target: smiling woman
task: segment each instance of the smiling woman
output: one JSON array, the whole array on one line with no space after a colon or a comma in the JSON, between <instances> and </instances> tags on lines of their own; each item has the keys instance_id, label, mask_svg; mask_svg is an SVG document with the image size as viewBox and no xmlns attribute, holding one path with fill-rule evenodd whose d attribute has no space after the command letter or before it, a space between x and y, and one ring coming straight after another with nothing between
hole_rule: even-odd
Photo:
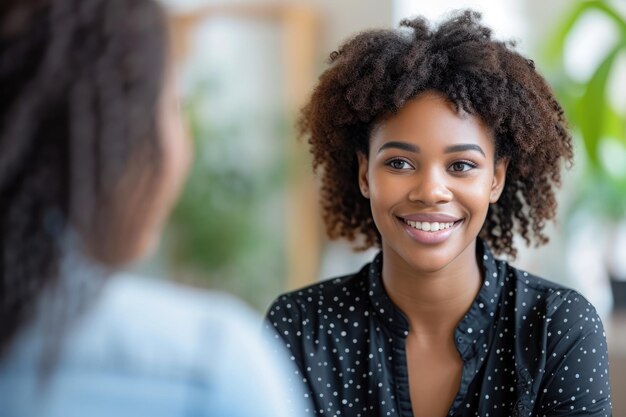
<instances>
[{"instance_id":1,"label":"smiling woman","mask_svg":"<svg viewBox=\"0 0 626 417\"><path fill-rule=\"evenodd\" d=\"M310 414L341 416L534 416L611 415L606 343L602 325L594 309L579 293L532 275L493 257L491 250L515 258L514 233L529 243L545 244L544 224L555 217L555 192L560 182L561 164L572 160L572 145L560 105L531 61L514 52L513 45L491 39L491 31L479 23L479 15L468 10L433 28L422 18L402 22L402 30L363 31L331 55L331 66L323 75L302 115L300 129L309 139L316 169L321 172L323 213L329 237L365 241L365 247L378 246L382 252L360 271L280 296L268 312L267 325L286 346L298 369L293 381L304 381L306 397L313 400Z\"/></svg>"},{"instance_id":2,"label":"smiling woman","mask_svg":"<svg viewBox=\"0 0 626 417\"><path fill-rule=\"evenodd\" d=\"M490 203L496 203L503 189L507 160L503 158L496 163L493 133L479 118L470 114L460 116L452 104L442 95L428 91L411 100L394 116L378 124L370 136L369 156L359 152L359 182L362 195L370 200L373 219L381 236L381 243L386 259L398 255L397 262L406 262L414 272L434 272L446 267L466 269L468 265L475 265L475 242L485 220Z\"/></svg>"}]
</instances>

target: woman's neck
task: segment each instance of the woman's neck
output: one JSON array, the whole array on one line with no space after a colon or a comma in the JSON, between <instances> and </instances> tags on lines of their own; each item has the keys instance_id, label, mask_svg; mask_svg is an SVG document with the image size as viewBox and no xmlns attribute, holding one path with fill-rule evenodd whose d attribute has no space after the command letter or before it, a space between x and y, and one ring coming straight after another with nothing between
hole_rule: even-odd
<instances>
[{"instance_id":1,"label":"woman's neck","mask_svg":"<svg viewBox=\"0 0 626 417\"><path fill-rule=\"evenodd\" d=\"M390 251L383 251L383 260L382 279L386 292L395 305L403 312L409 321L410 331L426 339L439 338L447 338L454 333L455 328L471 306L482 285L482 272L475 257L475 244L456 259L441 270L432 272L417 271L400 257Z\"/></svg>"}]
</instances>

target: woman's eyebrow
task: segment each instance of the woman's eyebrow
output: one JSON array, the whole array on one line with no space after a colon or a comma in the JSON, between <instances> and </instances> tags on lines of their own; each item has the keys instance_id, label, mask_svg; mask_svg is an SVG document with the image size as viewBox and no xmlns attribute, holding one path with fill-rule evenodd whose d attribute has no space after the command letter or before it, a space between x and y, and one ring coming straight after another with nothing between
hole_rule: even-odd
<instances>
[{"instance_id":1,"label":"woman's eyebrow","mask_svg":"<svg viewBox=\"0 0 626 417\"><path fill-rule=\"evenodd\" d=\"M471 150L476 151L480 153L484 156L486 157L485 153L481 147L475 144L460 144L456 145L453 145L445 148L444 153L453 153L466 151Z\"/></svg>"},{"instance_id":2,"label":"woman's eyebrow","mask_svg":"<svg viewBox=\"0 0 626 417\"><path fill-rule=\"evenodd\" d=\"M411 152L418 153L420 152L419 147L416 145L405 142L397 141L391 141L384 144L379 148L377 153L379 153L386 149L393 148L399 149Z\"/></svg>"},{"instance_id":3,"label":"woman's eyebrow","mask_svg":"<svg viewBox=\"0 0 626 417\"><path fill-rule=\"evenodd\" d=\"M391 141L384 144L379 148L378 153L379 153L386 149L394 148L416 153L421 152L418 146L410 143L398 141ZM460 144L448 146L444 149L444 153L453 153L467 151L476 151L480 153L486 157L486 155L482 148L478 145L474 144Z\"/></svg>"}]
</instances>

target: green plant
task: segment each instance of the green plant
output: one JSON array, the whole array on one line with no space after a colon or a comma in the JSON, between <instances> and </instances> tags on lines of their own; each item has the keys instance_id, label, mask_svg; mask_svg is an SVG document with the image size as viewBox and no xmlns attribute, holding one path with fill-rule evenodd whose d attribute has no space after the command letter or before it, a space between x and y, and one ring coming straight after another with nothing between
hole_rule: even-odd
<instances>
[{"instance_id":1,"label":"green plant","mask_svg":"<svg viewBox=\"0 0 626 417\"><path fill-rule=\"evenodd\" d=\"M560 101L563 105L575 135L580 137L585 159L577 161L584 163L585 171L578 189L578 195L572 210L590 209L616 221L626 215L626 154L626 114L617 110L609 98L610 78L615 73L620 55L626 54L626 18L608 1L594 0L578 2L570 11L561 23L546 49L546 60L553 75L551 80ZM616 39L588 79L582 82L574 80L565 70L564 53L567 42L582 19L592 13L599 14L614 30L617 35Z\"/></svg>"},{"instance_id":2,"label":"green plant","mask_svg":"<svg viewBox=\"0 0 626 417\"><path fill-rule=\"evenodd\" d=\"M286 170L282 148L276 143L263 142L268 137L278 140L282 139L280 118L273 109L260 114L250 111L242 111L236 114L216 115L219 105L213 98L222 84L205 79L194 83L184 108L194 145L194 160L188 180L168 225L165 250L171 275L177 280L230 292L242 298L255 307L263 309L282 288L282 282L285 277L283 231L280 212L283 200L284 178ZM274 118L276 123L268 128L272 133L263 136L261 119L265 121ZM265 152L265 157L258 157L259 149ZM250 125L258 129L250 134Z\"/></svg>"}]
</instances>

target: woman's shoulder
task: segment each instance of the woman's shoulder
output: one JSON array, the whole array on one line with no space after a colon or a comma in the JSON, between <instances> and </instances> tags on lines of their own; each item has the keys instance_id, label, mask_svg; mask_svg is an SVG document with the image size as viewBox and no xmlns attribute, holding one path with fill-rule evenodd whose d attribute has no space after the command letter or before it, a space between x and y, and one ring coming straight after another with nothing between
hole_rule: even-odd
<instances>
[{"instance_id":1,"label":"woman's shoulder","mask_svg":"<svg viewBox=\"0 0 626 417\"><path fill-rule=\"evenodd\" d=\"M509 295L516 295L517 299L523 300L528 304L534 304L538 302L545 304L549 307L548 312L550 315L557 311L561 306L565 304L577 309L584 309L588 312L595 311L594 307L591 304L580 292L568 286L534 274L515 267L504 261L498 261L505 272L503 276L505 289L509 290Z\"/></svg>"},{"instance_id":2,"label":"woman's shoulder","mask_svg":"<svg viewBox=\"0 0 626 417\"><path fill-rule=\"evenodd\" d=\"M31 363L51 349L59 350L58 367L65 370L80 369L92 372L108 371L167 378L171 375L190 375L205 369L206 373L213 365L201 358L219 358L235 340L250 343L261 327L262 319L242 302L227 294L192 288L166 281L123 273L105 279L90 300L89 305L75 305L78 288L73 288L63 300L64 306L42 305L33 322L25 328L12 349L15 366ZM51 329L58 329L57 333L51 333Z\"/></svg>"},{"instance_id":3,"label":"woman's shoulder","mask_svg":"<svg viewBox=\"0 0 626 417\"><path fill-rule=\"evenodd\" d=\"M150 322L162 320L154 330L165 331L170 334L185 330L180 328L181 320L191 326L197 326L215 319L220 323L249 322L254 319L255 315L249 307L231 295L223 292L193 287L166 280L152 278L126 273L122 273L110 278L94 308L96 314L125 315L126 322L141 321L148 318Z\"/></svg>"},{"instance_id":4,"label":"woman's shoulder","mask_svg":"<svg viewBox=\"0 0 626 417\"><path fill-rule=\"evenodd\" d=\"M105 353L115 349L117 358L121 352L133 357L134 364L151 366L150 361L171 362L170 366L197 366L199 344L208 357L219 357L221 347L233 338L248 338L256 333L261 321L253 311L242 302L225 293L203 290L166 281L128 274L121 274L111 278L100 296L81 322L77 324L75 336L79 343L84 343L87 352L101 351ZM148 350L152 353L144 355ZM168 364L160 363L161 367Z\"/></svg>"},{"instance_id":5,"label":"woman's shoulder","mask_svg":"<svg viewBox=\"0 0 626 417\"><path fill-rule=\"evenodd\" d=\"M596 339L596 343L605 345L605 333L601 319L593 305L577 290L513 267L507 264L503 285L502 300L514 308L514 314L518 319L518 331L523 333L533 331L528 326L537 325L545 331L549 350L555 349L560 350L570 343L574 343L588 337Z\"/></svg>"},{"instance_id":6,"label":"woman's shoulder","mask_svg":"<svg viewBox=\"0 0 626 417\"><path fill-rule=\"evenodd\" d=\"M56 336L60 343L50 382L54 389L44 398L37 393L38 368L46 348L56 347L45 343L50 334L41 324L47 321L41 316L21 336L11 355L0 367L0 394L19 393L10 404L8 415L70 415L61 411L81 406L97 415L110 415L125 410L143 410L145 415L176 415L183 405L193 400L201 410L212 410L218 415L241 409L241 415L251 415L255 409L266 411L262 415L291 415L276 399L288 391L281 381L290 371L261 338L262 318L243 303L226 294L195 289L172 283L126 274L109 278L91 304ZM242 394L249 399L244 405L235 402ZM262 381L272 381L263 389L258 389ZM37 406L29 399L37 399Z\"/></svg>"},{"instance_id":7,"label":"woman's shoulder","mask_svg":"<svg viewBox=\"0 0 626 417\"><path fill-rule=\"evenodd\" d=\"M516 341L514 346L524 346L523 350L519 348L516 359L519 364L524 364L526 370L541 365L536 390L538 396L534 410L541 415L567 415L575 410L581 410L590 415L605 415L610 408L610 390L608 374L608 350L605 333L602 322L594 306L581 294L576 290L515 268L510 268L508 277L512 284L504 298L514 307Z\"/></svg>"}]
</instances>

